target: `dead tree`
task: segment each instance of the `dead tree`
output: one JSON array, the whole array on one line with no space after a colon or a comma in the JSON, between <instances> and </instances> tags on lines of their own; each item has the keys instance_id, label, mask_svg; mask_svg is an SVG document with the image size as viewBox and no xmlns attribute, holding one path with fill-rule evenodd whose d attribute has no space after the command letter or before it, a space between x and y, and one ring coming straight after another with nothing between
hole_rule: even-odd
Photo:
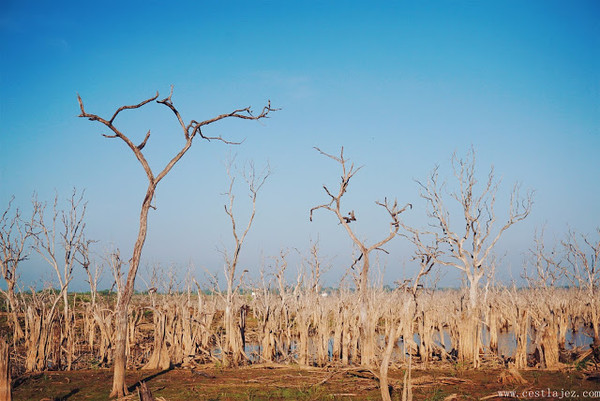
<instances>
[{"instance_id":1,"label":"dead tree","mask_svg":"<svg viewBox=\"0 0 600 401\"><path fill-rule=\"evenodd\" d=\"M554 369L560 367L559 358L562 343L563 349L566 339L566 333L569 322L569 318L566 312L565 303L557 293L556 282L561 278L562 274L560 263L554 256L554 251L549 252L544 249L543 232L539 235L536 234L534 240L535 248L530 250L530 263L534 269L534 274L529 274L526 264L523 275L528 283L529 289L527 295L531 297L528 307L531 320L531 343L536 349L535 356L539 358L540 365L548 369ZM535 302L543 298L544 302ZM561 336L565 341L560 341Z\"/></svg>"},{"instance_id":2,"label":"dead tree","mask_svg":"<svg viewBox=\"0 0 600 401\"><path fill-rule=\"evenodd\" d=\"M315 210L324 209L334 213L358 249L360 254L354 264L362 260L362 267L359 274L358 287L360 310L360 344L361 366L371 366L375 364L375 335L376 327L371 327L368 317L369 310L368 287L368 279L370 264L370 253L375 250L381 250L383 246L395 237L400 227L399 215L412 205L408 204L399 210L397 200L392 204L388 203L387 197L383 202L375 202L385 209L391 218L389 233L385 238L369 246L357 236L350 226L352 222L357 220L353 210L348 213L342 212L342 198L347 191L350 180L362 167L355 168L353 163L348 169L342 146L339 157L328 154L315 147L318 152L340 164L342 168L341 182L337 193L332 193L326 186L322 186L331 201L315 207L310 210L310 221Z\"/></svg>"},{"instance_id":3,"label":"dead tree","mask_svg":"<svg viewBox=\"0 0 600 401\"><path fill-rule=\"evenodd\" d=\"M419 263L419 271L412 280L408 279L398 286L396 291L401 292L408 292L411 297L411 302L405 302L404 307L409 313L404 314L410 316L408 326L411 330L407 338L412 338L412 329L419 310L418 299L418 295L423 287L421 280L425 278L431 271L435 264L435 260L439 253L439 243L435 240L431 243L426 243L423 238L423 234L418 230L401 223L402 227L407 231L407 234L401 234L414 244L415 248L413 259ZM383 401L391 401L391 396L388 385L388 370L393 350L400 334L400 324L394 319L392 322L380 368L380 389ZM420 338L422 345L425 341L423 333L420 333ZM405 386L410 386L412 384L405 379ZM409 360L409 371L411 368L411 364ZM404 391L409 391L406 387Z\"/></svg>"},{"instance_id":4,"label":"dead tree","mask_svg":"<svg viewBox=\"0 0 600 401\"><path fill-rule=\"evenodd\" d=\"M147 234L147 225L148 213L159 182L168 174L179 160L185 155L192 145L194 138L199 137L208 141L214 140L229 144L234 143L224 139L220 136L215 137L207 136L201 130L208 125L227 118L238 118L248 120L257 120L266 118L272 110L269 102L258 115L253 115L250 107L235 110L200 122L192 119L187 125L172 101L173 87L170 94L162 100L158 100L159 94L145 100L137 104L119 107L108 120L97 115L86 112L81 98L78 94L78 100L81 112L80 117L99 122L109 129L111 133L103 135L107 138L122 140L132 152L143 168L147 177L148 185L141 206L139 221L139 229L132 256L129 262L129 269L123 293L118 302L116 312L116 323L117 329L115 345L114 374L111 396L124 396L127 392L127 387L125 381L126 357L126 342L129 306L134 290L135 280L140 262L143 247ZM138 109L154 101L170 109L174 114L182 130L184 143L180 150L172 157L160 172L155 174L142 151L150 138L150 131L148 131L143 140L137 145L124 133L114 125L116 119L122 111Z\"/></svg>"},{"instance_id":5,"label":"dead tree","mask_svg":"<svg viewBox=\"0 0 600 401\"><path fill-rule=\"evenodd\" d=\"M154 344L153 351L147 362L142 368L144 370L166 370L171 367L171 363L169 353L167 347L167 341L166 336L168 315L175 316L175 311L168 309L168 297L171 293L171 291L161 297L161 305L157 305L158 291L158 281L164 281L164 277L159 277L158 266L153 266L148 291L151 302L151 306L154 330L153 329Z\"/></svg>"},{"instance_id":6,"label":"dead tree","mask_svg":"<svg viewBox=\"0 0 600 401\"><path fill-rule=\"evenodd\" d=\"M235 244L231 254L226 250L222 251L225 262L224 268L227 284L227 289L225 301L224 322L226 339L223 343L223 361L225 366L236 366L243 362L244 358L245 333L245 326L243 317L244 311L243 307L235 307L235 298L242 283L243 273L239 280L239 284L235 287L236 271L242 246L255 218L256 210L256 202L258 193L264 184L270 173L268 166L261 174L257 174L252 162L243 173L244 178L247 184L252 206L251 212L244 230L239 233L234 212L234 189L235 177L232 171L233 162L228 165L227 171L230 181L229 189L226 194L229 199L229 205L224 205L225 212L231 221L232 232ZM239 314L240 318L239 324L234 317Z\"/></svg>"},{"instance_id":7,"label":"dead tree","mask_svg":"<svg viewBox=\"0 0 600 401\"><path fill-rule=\"evenodd\" d=\"M74 311L70 310L68 298L68 285L72 278L74 266L77 262L77 257L84 249L87 242L84 236L85 232L85 224L84 220L87 206L83 197L83 192L79 193L74 189L69 200L67 209L59 210L58 201L58 195L55 196L52 213L48 222L45 215L46 205L33 199L34 210L38 210L37 218L34 223L36 230L34 249L55 271L59 286L62 290L63 312L61 330L61 343L65 340L65 347L60 348L65 350L66 369L70 371L75 351ZM60 365L61 358L58 361Z\"/></svg>"},{"instance_id":8,"label":"dead tree","mask_svg":"<svg viewBox=\"0 0 600 401\"><path fill-rule=\"evenodd\" d=\"M30 221L24 221L18 208L13 211L12 206L13 198L6 209L0 217L0 251L1 273L6 283L6 290L0 289L0 293L7 299L11 317L11 323L13 330L13 338L15 341L21 339L24 335L23 331L18 319L17 310L17 298L15 292L15 288L17 284L18 273L17 271L19 263L27 259L27 242L34 236L33 223L39 211L34 207Z\"/></svg>"},{"instance_id":9,"label":"dead tree","mask_svg":"<svg viewBox=\"0 0 600 401\"><path fill-rule=\"evenodd\" d=\"M494 168L491 169L485 182L478 194L477 181L475 169L475 152L472 148L466 159L459 159L453 154L452 163L454 175L457 181L458 189L448 195L457 203L462 215L455 217L461 222L452 224L450 210L446 203L445 183L439 181L438 168L435 168L426 183L417 181L421 189L421 196L426 202L433 232L439 242L446 245L445 252L435 257L435 264L455 267L467 277L469 303L468 312L470 319L476 326L470 328L472 332L465 334L479 338L477 308L479 297L479 285L486 272L495 267L490 259L490 255L503 233L514 224L526 218L530 213L533 201L533 193L529 191L523 199L519 195L519 186L515 184L510 201L509 216L500 228L496 228L495 204L499 181L495 179ZM459 350L461 358L472 361L475 367L479 364L479 342L474 340L472 348Z\"/></svg>"},{"instance_id":10,"label":"dead tree","mask_svg":"<svg viewBox=\"0 0 600 401\"><path fill-rule=\"evenodd\" d=\"M600 288L600 228L596 229L597 238L594 240L587 236L578 234L576 232L570 231L566 239L561 242L565 252L566 265L564 271L571 282L584 292L586 301L590 308L590 321L593 333L593 347L600 347L600 296L598 292Z\"/></svg>"},{"instance_id":11,"label":"dead tree","mask_svg":"<svg viewBox=\"0 0 600 401\"><path fill-rule=\"evenodd\" d=\"M55 359L60 359L60 352L56 346L60 347L60 343L53 341L54 335L53 335L58 305L61 300L69 282L66 282L60 290L55 290L51 288L38 292L33 288L30 289L30 294L19 293L25 304L25 297L30 298L27 302L28 304L25 315L25 346L26 350L25 363L25 368L26 372L32 372L41 371L47 368L50 355L54 355Z\"/></svg>"},{"instance_id":12,"label":"dead tree","mask_svg":"<svg viewBox=\"0 0 600 401\"><path fill-rule=\"evenodd\" d=\"M93 263L90 257L91 253L90 247L93 242L94 241L88 240L82 244L79 257L77 261L83 268L86 273L87 277L86 281L89 285L90 289L90 300L85 307L86 311L84 314L84 331L87 335L87 344L92 354L94 350L96 327L96 322L94 318L97 309L98 287L98 282L103 270L103 266L97 263Z\"/></svg>"},{"instance_id":13,"label":"dead tree","mask_svg":"<svg viewBox=\"0 0 600 401\"><path fill-rule=\"evenodd\" d=\"M290 314L294 316L294 322L298 339L298 355L297 360L300 365L308 366L313 364L312 355L322 353L322 338L319 337L314 343L318 345L316 353L310 352L310 346L309 342L310 336L313 332L317 334L327 328L328 322L326 321L323 327L315 327L316 322L322 313L318 313L322 307L319 303L321 295L321 276L324 267L319 256L319 243L311 241L310 252L310 257L304 257L302 263L297 275L297 286L299 289L299 294L290 300L293 308ZM340 316L335 321L336 326L333 338L332 356L332 360L338 361L342 352L342 329L344 324L349 324L342 317L340 312Z\"/></svg>"}]
</instances>

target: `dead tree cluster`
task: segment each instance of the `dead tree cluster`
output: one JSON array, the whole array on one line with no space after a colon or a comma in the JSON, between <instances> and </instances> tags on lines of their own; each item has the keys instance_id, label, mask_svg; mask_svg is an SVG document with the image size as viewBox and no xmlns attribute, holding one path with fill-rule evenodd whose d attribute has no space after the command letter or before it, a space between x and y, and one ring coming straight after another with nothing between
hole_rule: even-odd
<instances>
[{"instance_id":1,"label":"dead tree cluster","mask_svg":"<svg viewBox=\"0 0 600 401\"><path fill-rule=\"evenodd\" d=\"M171 273L159 273L147 283L147 291L133 295L129 311L126 347L128 369L167 369L172 366L191 368L204 364L232 365L233 351L227 343L228 334L243 337L239 364L293 364L322 367L332 366L349 367L362 364L360 300L352 286L342 286L336 290L324 289L320 280L323 265L316 245L310 251L294 280L285 280L290 269L285 252L276 258L260 283L235 287L229 300L226 286L219 294L211 284L201 284L192 279L183 280L183 284L169 288ZM583 345L575 342L576 333L593 332L595 305L587 301L585 289L535 284L533 280L525 289L495 284L484 288L480 305L482 332L479 351L480 366L489 367L513 366L519 369L534 366L551 369L558 368ZM70 360L72 369L112 366L115 355L115 341L118 322L115 317L122 277L120 256L116 253L89 267L90 294L68 293L69 308L73 313L73 348L64 348L68 341L64 339L62 292L54 290L19 292L16 314L26 336L12 346L13 377L25 372L52 369L66 369ZM425 277L419 273L409 283L403 282L391 290L376 284L369 286L369 316L375 332L374 363L370 368L379 370L379 379L385 383L388 366L425 367L462 361L469 363L459 351L464 344L464 310L468 289L436 290L420 285ZM98 291L95 277L101 266L113 272L115 287L110 293ZM232 310L233 330L225 317L228 306ZM421 272L427 271L431 265L423 262Z\"/></svg>"},{"instance_id":2,"label":"dead tree cluster","mask_svg":"<svg viewBox=\"0 0 600 401\"><path fill-rule=\"evenodd\" d=\"M159 184L190 148L195 138L234 144L220 136L206 136L203 127L227 118L261 120L274 110L269 104L256 116L246 107L205 120L185 122L172 100L173 91L164 100L158 94L134 105L120 107L107 119L86 111L79 96L80 116L99 123L109 131L103 136L123 142L141 165L148 180L139 215L139 228L131 257L122 259L118 248L99 256L92 251L95 243L86 237L86 204L82 192L74 191L65 203L57 195L50 206L34 197L27 216L10 201L0 217L0 248L4 321L0 321L0 396L10 397L10 375L54 369L113 368L112 396L126 395L125 369L165 370L175 366L190 367L210 363L233 367L251 364L278 363L320 367L357 365L378 373L383 400L390 400L388 370L391 365L409 367L405 382L410 383L411 366L427 367L434 363L461 362L475 367L494 366L558 368L581 346L574 341L578 333L591 333L593 350L600 347L600 301L599 230L596 239L571 232L549 252L541 235L537 237L524 273L525 287L505 286L494 280L496 245L509 228L526 218L532 209L533 193L520 196L518 185L513 190L506 217L498 219L495 212L498 184L492 168L482 184L477 179L474 150L464 159L453 157L454 187L450 191L436 168L426 180L417 182L431 223L425 230L409 226L401 218L413 205L400 206L396 200L375 201L389 221L378 240L368 243L359 235L364 212L348 208L344 202L352 178L362 169L346 160L343 147L338 156L316 150L336 163L342 172L339 187L323 186L327 201L310 209L310 221L319 209L332 213L359 253L347 268L355 274L353 284L342 280L336 289L324 289L320 278L327 267L320 255L318 244L313 244L300 266L289 266L287 251L277 256L256 283L249 283L239 263L243 245L255 219L258 195L271 171L256 172L253 165L241 172L249 195L250 213L244 221L237 213L234 185L239 176L230 164L225 213L231 224L232 246L223 248L225 287L219 285L216 275L203 284L190 275L180 283L176 273L154 269L143 293L134 290L148 228L148 216ZM153 171L143 152L150 138L150 131L136 143L115 125L122 112L139 109L154 102L173 113L182 131L181 146L160 171ZM412 261L418 267L415 277L400 277L395 288L386 288L372 280L372 253L382 251L396 237L413 245ZM23 289L19 281L19 265L34 253L47 263L55 278L53 287ZM427 284L433 270L447 266L457 269L464 276L464 289L436 290ZM84 270L90 293L75 293L71 289L75 268ZM97 284L105 272L113 278L110 290L100 291ZM409 384L404 396L410 398ZM287 281L295 271L295 280Z\"/></svg>"},{"instance_id":3,"label":"dead tree cluster","mask_svg":"<svg viewBox=\"0 0 600 401\"><path fill-rule=\"evenodd\" d=\"M265 275L264 285L235 293L232 300L235 307L233 334L240 335L239 328L244 327L243 359L237 364L266 363L286 363L324 367L330 365L349 366L361 364L361 339L360 304L354 290L348 287L326 292L317 292L308 276L301 274L292 282L285 281L285 272L288 268L285 256L275 262L273 274ZM554 368L580 344L573 343L576 333L593 331L592 305L582 302L578 289L530 287L525 288L497 286L489 288L481 306L483 331L480 353L481 366L513 364L519 368L530 366ZM228 323L224 318L228 303L225 289L220 296L208 287L200 290L194 286L181 287L169 293L159 286L159 291L133 295L128 321L127 344L128 368L163 369L178 365L189 367L207 363L225 364L232 354L225 355ZM441 362L456 362L462 360L458 351L464 342L462 335L465 290L433 290L419 287L415 294L411 288L400 286L392 290L373 285L369 291L373 301L369 313L376 335L374 368L397 364L429 365ZM90 296L68 294L76 317L73 322L75 349L60 349L67 342L61 336L61 315L50 311L62 308L60 292L47 290L23 295L27 310L18 310L19 320L33 336L42 329L49 332L42 343L21 340L12 350L16 372L65 369L70 359L72 369L113 366L117 322L115 318L118 294L92 291ZM33 309L39 309L39 319L27 316Z\"/></svg>"}]
</instances>

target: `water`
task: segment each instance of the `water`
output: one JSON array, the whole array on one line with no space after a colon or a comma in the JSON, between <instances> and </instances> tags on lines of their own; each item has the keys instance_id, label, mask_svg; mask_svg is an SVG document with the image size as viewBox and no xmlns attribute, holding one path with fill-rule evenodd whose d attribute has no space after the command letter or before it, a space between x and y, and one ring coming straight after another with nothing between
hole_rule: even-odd
<instances>
[{"instance_id":1,"label":"water","mask_svg":"<svg viewBox=\"0 0 600 401\"><path fill-rule=\"evenodd\" d=\"M498 333L498 350L497 354L505 358L514 357L517 344L515 333L511 331L503 331ZM586 348L592 343L593 339L591 335L587 332L585 328L581 327L575 332L571 330L567 332L565 348L568 350L581 347ZM445 329L441 331L436 331L433 335L434 344L441 349L445 350L449 355L453 350L451 337ZM261 362L260 355L263 347L258 343L247 343L244 350L250 361L254 363ZM402 338L399 338L397 342L397 349L393 356L393 360L405 359L409 354ZM489 333L485 325L482 329L482 342L486 352L491 352L488 348L489 340ZM332 360L333 352L334 340L331 336L328 341L327 351L329 359ZM288 352L292 355L296 354L298 350L298 340L293 340L289 346ZM535 349L531 340L531 335L528 335L527 346L527 354L534 353ZM316 360L316 346L311 342L309 350L312 360ZM379 345L383 350L385 347L385 336L379 335L377 339ZM413 334L413 341L420 346L420 337L418 333ZM213 356L219 357L221 352L219 348L213 348Z\"/></svg>"}]
</instances>

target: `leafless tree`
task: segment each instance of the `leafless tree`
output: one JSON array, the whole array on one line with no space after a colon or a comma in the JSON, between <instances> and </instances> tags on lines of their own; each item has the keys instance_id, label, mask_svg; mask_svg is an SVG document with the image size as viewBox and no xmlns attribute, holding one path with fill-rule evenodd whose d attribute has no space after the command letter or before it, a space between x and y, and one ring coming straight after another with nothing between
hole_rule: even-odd
<instances>
[{"instance_id":1,"label":"leafless tree","mask_svg":"<svg viewBox=\"0 0 600 401\"><path fill-rule=\"evenodd\" d=\"M167 370L171 365L170 357L167 348L166 329L167 331L167 318L169 314L174 315L174 311L170 310L165 310L167 306L164 300L165 296L159 306L157 303L159 281L164 281L164 274L156 263L152 268L149 283L146 284L151 303L154 331L153 335L154 339L154 346L153 351L147 363L141 368L148 370ZM167 288L166 294L171 294L171 288ZM167 286L170 287L172 283L168 283Z\"/></svg>"},{"instance_id":2,"label":"leafless tree","mask_svg":"<svg viewBox=\"0 0 600 401\"><path fill-rule=\"evenodd\" d=\"M29 294L19 293L24 304L27 297L27 307L25 315L25 346L26 350L25 363L25 370L28 372L41 371L47 368L49 357L53 354L55 360L60 359L60 350L62 338L59 333L60 341L56 341L55 331L57 310L60 301L62 300L70 281L68 281L59 289L55 289L51 287L38 292L35 288L31 287Z\"/></svg>"},{"instance_id":3,"label":"leafless tree","mask_svg":"<svg viewBox=\"0 0 600 401\"><path fill-rule=\"evenodd\" d=\"M534 247L529 250L529 260L524 265L524 270L522 276L527 282L530 288L538 287L546 289L554 286L566 275L562 266L563 262L558 257L559 255L556 249L547 250L544 238L544 231L534 233ZM532 266L534 271L530 271Z\"/></svg>"},{"instance_id":4,"label":"leafless tree","mask_svg":"<svg viewBox=\"0 0 600 401\"><path fill-rule=\"evenodd\" d=\"M404 292L408 292L411 296L411 301L404 304L406 312L403 317L409 317L410 334L405 333L406 338L412 338L412 329L419 310L418 294L423 287L422 281L432 270L435 264L436 257L440 255L439 244L435 239L432 243L427 243L423 238L423 233L412 227L408 226L401 222L401 225L406 232L401 235L410 240L415 247L413 256L413 260L418 262L419 266L419 270L413 279L407 279L399 285L395 291ZM388 370L393 350L400 334L400 324L395 318L392 322L380 368L380 389L383 401L391 401L391 395L388 386ZM409 367L404 382L403 399L412 399L411 380L410 375L411 365L409 359ZM423 333L420 333L420 340L424 342ZM422 349L422 353L428 352Z\"/></svg>"},{"instance_id":5,"label":"leafless tree","mask_svg":"<svg viewBox=\"0 0 600 401\"><path fill-rule=\"evenodd\" d=\"M84 201L84 192L79 193L74 189L68 202L67 208L59 211L59 200L56 194L51 215L49 220L45 216L46 206L35 199L33 201L34 209L38 211L38 217L35 221L35 228L37 232L35 236L35 250L55 271L59 286L62 290L63 311L61 333L61 338L65 340L66 344L64 348L67 364L66 369L70 370L74 355L75 344L74 340L74 313L70 309L68 299L68 286L73 276L73 270L77 261L77 257L82 251L87 243L85 236L85 225L84 221L87 205Z\"/></svg>"},{"instance_id":6,"label":"leafless tree","mask_svg":"<svg viewBox=\"0 0 600 401\"><path fill-rule=\"evenodd\" d=\"M15 293L15 289L17 285L18 274L17 270L20 263L28 258L27 245L28 241L34 236L34 223L39 209L34 208L31 217L28 221L23 220L20 209L11 207L14 199L11 199L6 209L0 217L0 233L1 271L3 277L7 285L6 290L0 289L0 293L7 299L11 315L14 337L15 340L21 339L25 335L18 320L17 309L17 298Z\"/></svg>"},{"instance_id":7,"label":"leafless tree","mask_svg":"<svg viewBox=\"0 0 600 401\"><path fill-rule=\"evenodd\" d=\"M119 107L108 120L97 115L86 112L81 98L78 94L78 100L81 111L80 117L99 122L112 132L103 136L122 140L132 152L146 173L148 184L140 210L139 229L132 256L130 260L125 287L117 305L116 316L117 328L113 384L111 396L124 396L127 392L127 387L125 381L126 357L127 316L130 302L134 291L135 280L139 266L143 247L146 238L148 213L158 184L172 169L179 160L185 155L192 145L194 138L199 137L208 141L215 140L229 144L234 143L224 139L220 136L216 137L207 136L201 131L204 127L221 120L229 118L236 118L248 120L259 120L267 117L272 110L269 102L258 115L254 115L249 107L235 110L200 122L193 120L186 124L178 110L172 102L173 87L170 94L162 100L158 100L159 94L145 100L137 104ZM174 114L182 130L184 143L180 150L172 157L160 172L155 174L142 151L150 138L150 131L148 131L143 140L137 145L124 133L114 125L116 119L122 111L138 109L154 101L170 109Z\"/></svg>"},{"instance_id":8,"label":"leafless tree","mask_svg":"<svg viewBox=\"0 0 600 401\"><path fill-rule=\"evenodd\" d=\"M319 148L315 148L318 152L340 164L342 168L341 182L337 193L332 193L325 185L323 188L330 199L327 203L314 207L310 211L310 220L312 221L313 211L320 209L325 209L335 214L339 222L344 228L358 249L360 254L355 263L362 260L362 264L358 284L358 290L360 307L361 335L361 366L371 366L375 364L375 333L376 327L371 327L368 317L369 302L368 295L368 279L370 264L370 253L375 250L382 250L383 246L394 238L398 232L400 226L399 215L412 205L408 204L402 208L398 207L397 200L392 204L388 202L387 198L382 202L377 201L376 204L384 208L391 218L389 233L385 238L369 246L359 238L350 226L351 223L357 220L354 210L347 213L342 211L342 199L348 188L350 180L360 169L351 164L349 168L347 164L348 160L344 158L344 151L342 146L339 157L323 152Z\"/></svg>"},{"instance_id":9,"label":"leafless tree","mask_svg":"<svg viewBox=\"0 0 600 401\"><path fill-rule=\"evenodd\" d=\"M561 265L562 261L556 258L555 250L548 251L545 246L543 229L540 234L536 233L534 237L534 248L530 250L529 263L525 263L523 276L527 282L529 288L525 296L532 298L528 304L528 311L530 319L530 343L536 350L535 354L539 359L540 364L546 368L554 369L559 367L559 351L564 342L559 339L565 338L569 320L564 302L557 293L556 284L564 274ZM545 299L545 302L535 302L536 299ZM528 271L533 266L533 275Z\"/></svg>"},{"instance_id":10,"label":"leafless tree","mask_svg":"<svg viewBox=\"0 0 600 401\"><path fill-rule=\"evenodd\" d=\"M309 256L304 257L298 270L296 287L299 291L298 295L291 297L288 302L292 306L290 315L294 315L294 323L299 336L298 353L298 364L303 365L312 365L312 354L317 355L317 364L323 366L326 362L323 357L327 350L327 345L330 338L327 334L325 348L323 338L316 340L317 352L309 352L309 340L311 332L310 328L313 327L315 334L326 332L329 323L326 318L322 319L323 315L323 294L321 290L321 274L330 267L321 261L319 253L319 242L311 242ZM337 305L340 313L334 321L334 329L332 351L332 359L337 362L343 352L342 338L344 325L350 324L342 315L342 305ZM316 326L323 320L321 327Z\"/></svg>"},{"instance_id":11,"label":"leafless tree","mask_svg":"<svg viewBox=\"0 0 600 401\"><path fill-rule=\"evenodd\" d=\"M600 288L600 228L596 228L597 239L593 239L588 236L582 235L570 230L566 239L561 242L565 250L565 272L572 283L574 284L584 292L586 300L590 306L590 321L593 332L593 345L600 348L600 296L599 292Z\"/></svg>"},{"instance_id":12,"label":"leafless tree","mask_svg":"<svg viewBox=\"0 0 600 401\"><path fill-rule=\"evenodd\" d=\"M473 323L480 318L474 314L478 306L480 281L490 269L494 268L490 255L504 232L514 224L524 219L529 215L533 202L533 193L529 191L523 199L519 193L519 186L515 185L511 195L508 219L497 229L495 209L496 197L499 184L492 167L483 186L479 190L476 172L475 152L472 148L466 158L460 160L455 153L452 157L452 166L458 189L447 194L444 182L440 182L437 168L435 168L426 182L417 181L421 189L421 197L426 201L433 231L431 232L439 243L447 245L445 252L435 257L435 264L455 267L467 277L469 296L469 308ZM469 359L477 366L479 361L478 356L479 345L476 341L472 350L458 350L464 358ZM456 216L457 223L452 223L452 216L446 201L447 195L459 205L460 217ZM477 327L473 327L471 335L479 337Z\"/></svg>"},{"instance_id":13,"label":"leafless tree","mask_svg":"<svg viewBox=\"0 0 600 401\"><path fill-rule=\"evenodd\" d=\"M104 270L104 265L98 262L92 258L92 250L91 245L95 242L87 239L81 246L77 261L85 271L87 278L86 282L88 283L90 290L90 298L89 302L85 303L85 311L82 315L84 322L84 332L87 336L87 342L90 350L93 354L95 350L95 341L97 329L101 332L100 350L107 344L103 334L107 334L104 322L101 316L105 314L99 304L101 300L98 293L98 284ZM101 363L105 363L105 358L100 358Z\"/></svg>"},{"instance_id":14,"label":"leafless tree","mask_svg":"<svg viewBox=\"0 0 600 401\"><path fill-rule=\"evenodd\" d=\"M87 278L86 282L90 285L91 304L92 306L96 303L96 299L98 294L98 283L103 272L104 268L102 264L94 263L91 257L91 245L95 242L91 240L86 240L81 244L77 261L82 267L86 273Z\"/></svg>"},{"instance_id":15,"label":"leafless tree","mask_svg":"<svg viewBox=\"0 0 600 401\"><path fill-rule=\"evenodd\" d=\"M223 346L223 357L225 366L236 366L244 360L245 330L245 308L241 306L236 307L234 300L242 282L243 274L248 270L244 270L237 286L235 285L236 277L236 271L242 246L251 227L256 214L256 201L259 192L270 174L269 167L265 168L262 173L257 173L253 163L249 163L247 167L242 174L247 184L252 206L251 212L246 225L242 232L238 230L234 213L234 204L235 196L234 191L235 177L233 161L231 161L227 168L230 183L227 195L229 199L229 205L224 205L225 212L230 219L232 232L235 244L232 254L224 249L222 253L225 261L224 268L227 284L227 289L225 301L224 324L226 336ZM240 318L238 323L234 317L239 314Z\"/></svg>"}]
</instances>

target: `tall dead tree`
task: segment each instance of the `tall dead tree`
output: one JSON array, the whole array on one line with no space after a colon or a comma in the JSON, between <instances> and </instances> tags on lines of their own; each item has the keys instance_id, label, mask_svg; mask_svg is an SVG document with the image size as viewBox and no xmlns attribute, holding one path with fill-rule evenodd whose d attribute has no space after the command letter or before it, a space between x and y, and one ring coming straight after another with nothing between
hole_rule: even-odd
<instances>
[{"instance_id":1,"label":"tall dead tree","mask_svg":"<svg viewBox=\"0 0 600 401\"><path fill-rule=\"evenodd\" d=\"M450 209L447 205L445 183L440 182L437 167L425 183L417 181L421 189L421 196L426 202L433 232L439 243L448 245L442 254L435 257L435 264L455 267L463 273L468 283L468 320L474 324L465 326L472 331L461 337L473 337L473 347L460 349L459 352L463 359L472 361L478 367L480 343L476 339L480 338L477 310L479 298L479 286L481 280L489 270L495 268L490 255L503 233L514 224L524 219L529 215L533 202L533 193L529 191L523 199L519 195L519 188L516 184L511 195L508 216L505 223L498 229L496 225L495 203L499 182L495 177L493 167L480 190L477 186L478 182L475 169L475 152L472 148L466 159L460 159L453 155L452 160L453 171L457 182L458 190L450 193L450 198L458 203L457 208L460 212L460 216L451 215ZM455 217L457 222L450 221Z\"/></svg>"},{"instance_id":2,"label":"tall dead tree","mask_svg":"<svg viewBox=\"0 0 600 401\"><path fill-rule=\"evenodd\" d=\"M224 271L227 283L227 289L225 301L224 323L226 338L223 345L223 361L225 366L237 366L244 360L245 330L245 310L243 306L237 308L234 301L242 281L242 276L239 280L239 284L235 287L236 271L243 243L252 225L256 212L256 202L258 193L271 172L268 167L259 175L251 162L244 172L243 176L248 186L249 196L252 203L250 216L243 231L238 230L234 213L234 202L235 198L234 189L235 177L233 171L233 161L226 170L230 179L229 191L225 194L229 197L229 205L224 205L225 212L231 221L232 232L235 244L231 255L226 249L222 252L225 260ZM240 318L238 323L235 317L239 312Z\"/></svg>"},{"instance_id":3,"label":"tall dead tree","mask_svg":"<svg viewBox=\"0 0 600 401\"><path fill-rule=\"evenodd\" d=\"M359 238L350 226L351 223L357 220L353 210L347 213L342 212L342 198L346 192L351 178L362 168L355 168L353 163L348 169L342 146L339 157L323 152L319 148L315 148L318 152L340 164L342 168L341 182L337 193L332 193L326 186L322 186L331 201L315 207L310 210L310 221L315 210L324 209L334 213L358 249L360 254L354 264L362 260L362 267L360 271L358 283L358 290L360 309L360 344L361 366L371 366L375 364L375 335L376 327L372 327L369 317L368 279L370 264L370 253L375 250L383 250L380 248L394 238L398 232L400 226L399 215L412 205L408 204L399 210L396 199L391 205L386 198L383 202L376 202L376 204L384 208L391 218L389 233L385 238L369 246Z\"/></svg>"},{"instance_id":4,"label":"tall dead tree","mask_svg":"<svg viewBox=\"0 0 600 401\"><path fill-rule=\"evenodd\" d=\"M194 138L199 137L208 141L214 140L229 144L234 143L224 139L220 136L216 137L207 136L201 131L204 127L221 120L229 118L236 118L248 120L259 120L268 116L272 109L269 102L258 115L253 115L250 107L235 110L200 122L193 120L186 124L172 101L173 87L170 94L162 100L158 100L159 94L145 100L137 104L119 107L108 120L97 115L86 112L81 98L78 94L78 100L81 112L80 117L99 122L110 130L111 134L103 134L107 138L122 140L132 152L143 168L147 177L148 185L141 205L138 234L133 250L133 254L129 262L129 269L122 295L117 303L116 318L117 331L116 335L113 384L111 396L124 396L127 392L127 387L125 381L126 357L126 341L128 320L127 316L130 302L134 291L134 284L140 262L142 250L146 238L148 213L158 184L172 169L179 160L185 155L192 145ZM124 133L113 124L122 111L138 109L154 101L170 109L174 114L182 130L184 142L180 149L156 175L142 152L150 137L150 131L148 131L143 140L137 145Z\"/></svg>"}]
</instances>

